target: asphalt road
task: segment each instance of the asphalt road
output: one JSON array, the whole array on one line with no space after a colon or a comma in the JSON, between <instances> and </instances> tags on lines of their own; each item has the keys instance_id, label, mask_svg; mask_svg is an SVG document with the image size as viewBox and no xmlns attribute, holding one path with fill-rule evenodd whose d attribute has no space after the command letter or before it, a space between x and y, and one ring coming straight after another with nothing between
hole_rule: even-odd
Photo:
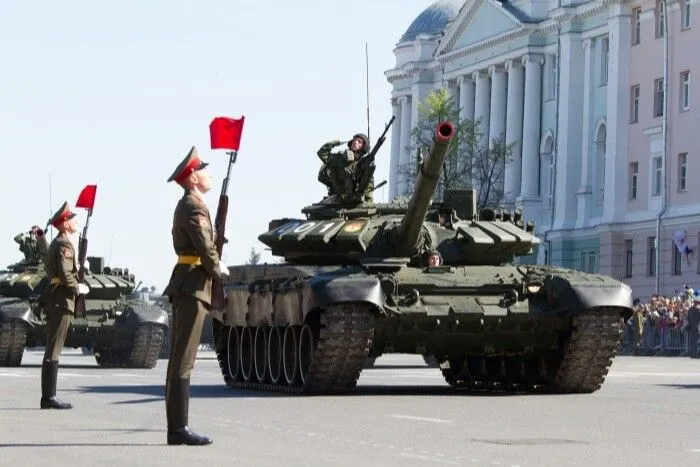
<instances>
[{"instance_id":1,"label":"asphalt road","mask_svg":"<svg viewBox=\"0 0 700 467\"><path fill-rule=\"evenodd\" d=\"M700 465L700 360L656 357L617 357L603 389L593 394L568 396L478 395L454 394L444 383L438 370L425 367L420 356L386 355L377 360L377 368L363 371L355 394L329 397L293 396L230 390L224 386L213 352L200 352L193 374L189 424L194 431L211 436L215 443L205 447L170 447L165 444L164 377L167 360L160 360L155 370L99 369L92 358L75 351L63 352L57 394L75 405L72 411L39 410L41 351L26 351L21 368L0 368L0 466L49 465L55 467L136 465L141 466L241 465L250 466L429 466L442 465L497 466Z\"/></svg>"}]
</instances>

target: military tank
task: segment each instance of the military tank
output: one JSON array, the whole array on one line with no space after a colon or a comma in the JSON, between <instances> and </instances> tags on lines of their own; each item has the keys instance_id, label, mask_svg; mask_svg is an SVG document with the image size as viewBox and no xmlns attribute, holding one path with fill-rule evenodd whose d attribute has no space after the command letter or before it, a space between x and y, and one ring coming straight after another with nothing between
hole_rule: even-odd
<instances>
[{"instance_id":1,"label":"military tank","mask_svg":"<svg viewBox=\"0 0 700 467\"><path fill-rule=\"evenodd\" d=\"M621 320L632 312L631 288L609 277L551 266L516 264L516 257L530 254L540 241L534 234L534 223L523 221L522 212L484 207L477 213L474 190L445 191L441 202L432 202L442 166L456 128L448 121L436 126L431 151L422 162L411 199L399 198L390 203L370 203L330 196L301 210L306 217L275 219L258 239L284 260L283 264L232 266L225 287L227 302L225 309L214 313L213 330L218 361L226 386L256 391L280 391L297 394L338 394L352 391L366 362L385 353L410 353L434 357L447 383L454 388L470 391L509 391L555 393L590 393L600 389L622 339ZM424 252L439 252L442 264L426 265Z\"/></svg>"},{"instance_id":2,"label":"military tank","mask_svg":"<svg viewBox=\"0 0 700 467\"><path fill-rule=\"evenodd\" d=\"M97 363L100 367L152 368L156 365L168 325L168 317L165 311L138 298L134 276L127 269L103 267L103 257L88 257L89 271L84 280L90 289L85 301L85 316L75 317L68 331L64 347L92 349ZM37 301L42 292L50 284L41 260L29 257L0 272L0 367L20 366L25 347L44 346L46 342L46 313Z\"/></svg>"}]
</instances>

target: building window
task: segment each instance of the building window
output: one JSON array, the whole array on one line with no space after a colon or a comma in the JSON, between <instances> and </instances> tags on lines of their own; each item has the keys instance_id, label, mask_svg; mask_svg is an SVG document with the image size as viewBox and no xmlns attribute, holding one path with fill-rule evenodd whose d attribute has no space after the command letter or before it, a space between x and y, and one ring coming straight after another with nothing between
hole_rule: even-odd
<instances>
[{"instance_id":1,"label":"building window","mask_svg":"<svg viewBox=\"0 0 700 467\"><path fill-rule=\"evenodd\" d=\"M685 192L687 189L687 172L688 152L678 154L678 192Z\"/></svg>"},{"instance_id":2,"label":"building window","mask_svg":"<svg viewBox=\"0 0 700 467\"><path fill-rule=\"evenodd\" d=\"M543 146L540 161L540 175L539 194L542 200L546 202L545 207L547 209L551 209L553 205L554 187L554 166L553 139L550 135L547 135Z\"/></svg>"},{"instance_id":3,"label":"building window","mask_svg":"<svg viewBox=\"0 0 700 467\"><path fill-rule=\"evenodd\" d=\"M680 110L685 111L689 109L689 71L685 71L680 74Z\"/></svg>"},{"instance_id":4,"label":"building window","mask_svg":"<svg viewBox=\"0 0 700 467\"><path fill-rule=\"evenodd\" d=\"M656 276L656 238L657 237L653 236L648 238L647 245L648 255L647 253L648 266L647 268L648 276Z\"/></svg>"},{"instance_id":5,"label":"building window","mask_svg":"<svg viewBox=\"0 0 700 467\"><path fill-rule=\"evenodd\" d=\"M660 196L662 188L662 175L663 165L662 158L659 156L652 158L652 196Z\"/></svg>"},{"instance_id":6,"label":"building window","mask_svg":"<svg viewBox=\"0 0 700 467\"><path fill-rule=\"evenodd\" d=\"M682 0L681 19L681 29L690 29L690 19L691 7L690 0Z\"/></svg>"},{"instance_id":7,"label":"building window","mask_svg":"<svg viewBox=\"0 0 700 467\"><path fill-rule=\"evenodd\" d=\"M672 265L673 263L672 271L672 275L681 275L682 271L681 269L682 263L682 258L681 254L673 241L672 242Z\"/></svg>"},{"instance_id":8,"label":"building window","mask_svg":"<svg viewBox=\"0 0 700 467\"><path fill-rule=\"evenodd\" d=\"M607 85L608 79L608 73L609 51L609 37L604 37L601 42L601 51L600 85L602 86Z\"/></svg>"},{"instance_id":9,"label":"building window","mask_svg":"<svg viewBox=\"0 0 700 467\"><path fill-rule=\"evenodd\" d=\"M604 202L605 184L606 143L607 133L605 124L601 124L596 135L596 179L595 183L596 187L595 195L595 202L597 206L602 206Z\"/></svg>"},{"instance_id":10,"label":"building window","mask_svg":"<svg viewBox=\"0 0 700 467\"><path fill-rule=\"evenodd\" d=\"M641 8L639 7L632 10L632 23L633 21L632 28L632 45L639 45L641 38Z\"/></svg>"},{"instance_id":11,"label":"building window","mask_svg":"<svg viewBox=\"0 0 700 467\"><path fill-rule=\"evenodd\" d=\"M626 253L625 260L625 277L632 277L633 273L633 240L628 238L625 242Z\"/></svg>"},{"instance_id":12,"label":"building window","mask_svg":"<svg viewBox=\"0 0 700 467\"><path fill-rule=\"evenodd\" d=\"M665 6L665 2L662 0L657 0L655 10L655 28L656 38L662 38L665 32L664 28Z\"/></svg>"},{"instance_id":13,"label":"building window","mask_svg":"<svg viewBox=\"0 0 700 467\"><path fill-rule=\"evenodd\" d=\"M634 123L638 122L639 114L639 105L640 91L640 87L637 83L637 85L632 86L630 96L631 94L630 105L630 123Z\"/></svg>"},{"instance_id":14,"label":"building window","mask_svg":"<svg viewBox=\"0 0 700 467\"><path fill-rule=\"evenodd\" d=\"M629 165L629 174L628 197L629 200L633 200L637 199L638 181L638 162L631 162Z\"/></svg>"},{"instance_id":15,"label":"building window","mask_svg":"<svg viewBox=\"0 0 700 467\"><path fill-rule=\"evenodd\" d=\"M663 116L664 112L664 82L663 78L654 80L654 117Z\"/></svg>"}]
</instances>

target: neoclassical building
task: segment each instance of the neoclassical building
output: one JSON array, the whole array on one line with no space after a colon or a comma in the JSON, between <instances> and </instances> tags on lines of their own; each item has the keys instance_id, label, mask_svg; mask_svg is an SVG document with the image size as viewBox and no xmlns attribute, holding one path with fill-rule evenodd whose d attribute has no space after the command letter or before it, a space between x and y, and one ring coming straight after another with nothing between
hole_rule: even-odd
<instances>
[{"instance_id":1,"label":"neoclassical building","mask_svg":"<svg viewBox=\"0 0 700 467\"><path fill-rule=\"evenodd\" d=\"M418 116L417 106L432 89L447 88L460 108L460 117L482 121L483 145L491 138L505 136L506 143L516 143L512 161L505 169L504 189L507 204L522 208L527 219L536 221L536 232L543 242L536 254L521 261L547 263L610 274L633 285L636 295L647 298L658 286L661 293L670 293L684 282L700 284L700 262L685 277L659 281L648 264L645 273L636 262L652 254L642 249L659 213L658 186L650 186L659 174L653 154L658 155L658 125L652 114L638 118L645 126L631 120L644 101L658 99L654 93L664 65L656 43L650 56L634 40L637 33L659 39L658 23L659 2L618 0L577 1L565 0L439 0L418 15L399 40L395 48L396 66L385 74L392 87L391 102L396 119L392 130L390 197L405 193L406 187L402 167L414 160L410 152L410 131ZM697 247L700 206L687 196L683 205L665 213L666 217L683 213L687 219L663 218L665 225L658 246L664 264L678 261L673 255L672 236L681 224L690 229L689 244ZM689 10L690 0L669 0L669 37L683 20L679 12ZM650 191L656 189L645 204L631 197L632 169L641 196L642 184L648 181ZM685 169L686 179L693 164L687 160L693 149L686 147ZM627 249L632 238L639 244L631 255ZM685 39L697 43L700 36L691 32ZM673 54L681 58L684 52L674 45ZM679 11L678 20L672 20L672 11ZM698 56L688 47L685 55ZM645 83L640 95L640 80ZM669 111L679 109L674 103Z\"/></svg>"}]
</instances>

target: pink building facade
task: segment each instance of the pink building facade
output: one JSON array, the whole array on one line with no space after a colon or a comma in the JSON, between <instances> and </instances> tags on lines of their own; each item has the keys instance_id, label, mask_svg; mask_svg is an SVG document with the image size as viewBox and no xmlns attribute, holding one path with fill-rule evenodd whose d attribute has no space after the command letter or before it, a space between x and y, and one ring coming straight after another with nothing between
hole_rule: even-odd
<instances>
[{"instance_id":1,"label":"pink building facade","mask_svg":"<svg viewBox=\"0 0 700 467\"><path fill-rule=\"evenodd\" d=\"M633 287L635 296L646 298L657 290L662 294L670 294L686 285L700 288L700 158L700 104L692 84L695 76L700 75L700 4L690 0L672 0L666 4L656 0L630 1L629 96L629 131L627 137L627 185L625 190L627 205L624 219L615 219L608 232L601 232L600 272L616 277ZM673 235L683 235L693 253L686 257L678 252ZM667 56L667 84L663 81L665 56ZM664 136L664 113L666 118L666 131ZM667 101L663 102L665 84Z\"/></svg>"}]
</instances>

